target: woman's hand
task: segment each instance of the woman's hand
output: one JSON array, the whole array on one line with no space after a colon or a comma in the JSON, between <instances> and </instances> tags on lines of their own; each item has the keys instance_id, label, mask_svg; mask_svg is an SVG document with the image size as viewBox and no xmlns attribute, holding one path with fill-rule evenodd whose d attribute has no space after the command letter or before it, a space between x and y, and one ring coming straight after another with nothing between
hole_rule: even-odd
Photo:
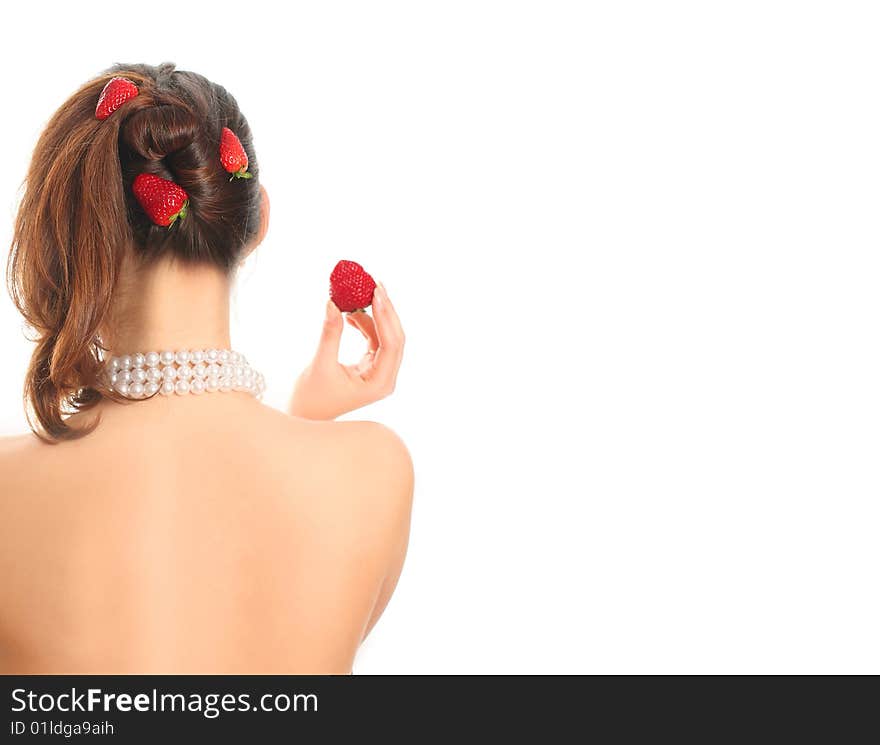
<instances>
[{"instance_id":1,"label":"woman's hand","mask_svg":"<svg viewBox=\"0 0 880 745\"><path fill-rule=\"evenodd\" d=\"M341 365L338 360L339 346L343 329L343 315L332 301L328 301L323 329L317 352L313 360L300 376L295 386L289 408L291 415L316 420L330 420L390 395L394 389L404 347L404 335L400 322L383 286L378 284L373 295L373 319L365 311L345 314L346 321L360 331L368 342L368 350L357 365Z\"/></svg>"}]
</instances>

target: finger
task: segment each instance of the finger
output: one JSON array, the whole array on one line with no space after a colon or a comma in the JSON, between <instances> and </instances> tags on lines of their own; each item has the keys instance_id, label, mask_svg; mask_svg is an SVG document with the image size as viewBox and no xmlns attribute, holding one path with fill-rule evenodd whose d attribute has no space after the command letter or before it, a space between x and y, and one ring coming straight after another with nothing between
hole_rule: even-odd
<instances>
[{"instance_id":1,"label":"finger","mask_svg":"<svg viewBox=\"0 0 880 745\"><path fill-rule=\"evenodd\" d=\"M368 342L368 347L370 352L375 352L379 346L379 341L374 322L370 315L364 312L353 312L345 315L346 321L360 332Z\"/></svg>"},{"instance_id":2,"label":"finger","mask_svg":"<svg viewBox=\"0 0 880 745\"><path fill-rule=\"evenodd\" d=\"M403 331L398 318L393 308L390 304L383 286L379 285L374 293L373 302L374 318L380 345L376 353L371 368L361 377L378 385L386 395L393 391L398 371L401 364L404 340Z\"/></svg>"},{"instance_id":3,"label":"finger","mask_svg":"<svg viewBox=\"0 0 880 745\"><path fill-rule=\"evenodd\" d=\"M334 363L338 362L339 348L343 327L342 314L332 300L328 300L326 308L326 312L315 360L324 363Z\"/></svg>"},{"instance_id":4,"label":"finger","mask_svg":"<svg viewBox=\"0 0 880 745\"><path fill-rule=\"evenodd\" d=\"M380 348L384 347L401 355L404 342L404 333L398 316L383 285L379 283L374 291L373 302L374 319L380 343Z\"/></svg>"}]
</instances>

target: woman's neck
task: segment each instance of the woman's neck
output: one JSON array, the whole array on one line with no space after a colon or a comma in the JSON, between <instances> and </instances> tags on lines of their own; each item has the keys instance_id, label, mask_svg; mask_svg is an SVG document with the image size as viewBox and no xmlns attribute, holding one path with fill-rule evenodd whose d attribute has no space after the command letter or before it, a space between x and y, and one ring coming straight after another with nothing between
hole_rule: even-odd
<instances>
[{"instance_id":1,"label":"woman's neck","mask_svg":"<svg viewBox=\"0 0 880 745\"><path fill-rule=\"evenodd\" d=\"M116 288L113 305L103 337L111 352L122 353L188 349L229 348L230 278L222 269L206 265L186 265L171 259L163 259L144 267L124 266Z\"/></svg>"}]
</instances>

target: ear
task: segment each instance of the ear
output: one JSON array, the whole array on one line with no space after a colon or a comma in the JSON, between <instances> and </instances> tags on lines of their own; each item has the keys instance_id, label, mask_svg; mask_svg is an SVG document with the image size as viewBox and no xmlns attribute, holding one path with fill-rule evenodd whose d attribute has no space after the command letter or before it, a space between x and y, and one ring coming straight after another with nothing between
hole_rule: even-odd
<instances>
[{"instance_id":1,"label":"ear","mask_svg":"<svg viewBox=\"0 0 880 745\"><path fill-rule=\"evenodd\" d=\"M241 261L243 262L263 241L268 231L270 216L270 203L267 191L264 186L260 185L261 202L260 215L260 224L258 232L254 239L246 246L242 254Z\"/></svg>"}]
</instances>

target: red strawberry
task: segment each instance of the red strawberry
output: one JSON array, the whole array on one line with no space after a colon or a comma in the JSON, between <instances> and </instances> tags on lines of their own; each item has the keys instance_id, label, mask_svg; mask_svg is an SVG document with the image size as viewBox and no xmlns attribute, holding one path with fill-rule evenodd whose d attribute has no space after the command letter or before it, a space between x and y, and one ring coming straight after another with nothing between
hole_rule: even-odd
<instances>
[{"instance_id":1,"label":"red strawberry","mask_svg":"<svg viewBox=\"0 0 880 745\"><path fill-rule=\"evenodd\" d=\"M105 120L124 103L138 95L138 88L132 81L119 77L114 77L104 87L99 97L96 108L95 115L98 120Z\"/></svg>"},{"instance_id":2,"label":"red strawberry","mask_svg":"<svg viewBox=\"0 0 880 745\"><path fill-rule=\"evenodd\" d=\"M342 260L337 263L330 276L330 297L342 312L351 312L361 310L371 305L374 290L376 286L374 279L357 262Z\"/></svg>"},{"instance_id":3,"label":"red strawberry","mask_svg":"<svg viewBox=\"0 0 880 745\"><path fill-rule=\"evenodd\" d=\"M220 157L221 163L226 171L232 174L230 181L234 178L242 178L247 179L252 178L252 174L247 172L248 164L248 157L238 137L233 131L224 126L221 133L220 152Z\"/></svg>"},{"instance_id":4,"label":"red strawberry","mask_svg":"<svg viewBox=\"0 0 880 745\"><path fill-rule=\"evenodd\" d=\"M135 178L132 187L135 197L153 223L162 226L171 226L178 218L182 219L186 217L189 201L185 190L172 181L150 174L141 173Z\"/></svg>"}]
</instances>

